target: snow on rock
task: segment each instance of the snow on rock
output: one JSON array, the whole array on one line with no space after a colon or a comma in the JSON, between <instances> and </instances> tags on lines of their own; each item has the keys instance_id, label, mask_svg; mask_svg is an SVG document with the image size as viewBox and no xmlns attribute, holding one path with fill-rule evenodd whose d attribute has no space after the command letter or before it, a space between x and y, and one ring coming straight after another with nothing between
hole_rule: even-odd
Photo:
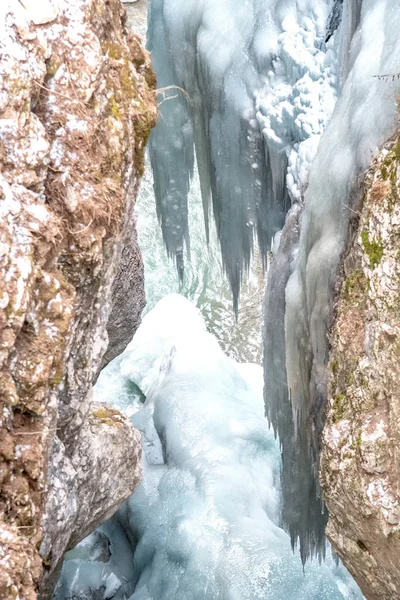
<instances>
[{"instance_id":1,"label":"snow on rock","mask_svg":"<svg viewBox=\"0 0 400 600\"><path fill-rule=\"evenodd\" d=\"M27 12L29 17L35 25L40 25L52 22L57 18L58 12L56 8L50 0L21 0L21 4L23 5Z\"/></svg>"}]
</instances>

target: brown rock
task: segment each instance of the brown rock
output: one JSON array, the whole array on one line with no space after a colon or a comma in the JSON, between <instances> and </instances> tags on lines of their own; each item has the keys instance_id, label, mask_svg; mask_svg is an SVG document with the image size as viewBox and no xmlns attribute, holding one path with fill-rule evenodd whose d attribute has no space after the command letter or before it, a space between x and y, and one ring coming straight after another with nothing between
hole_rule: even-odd
<instances>
[{"instance_id":1,"label":"brown rock","mask_svg":"<svg viewBox=\"0 0 400 600\"><path fill-rule=\"evenodd\" d=\"M327 533L336 551L355 578L368 600L390 600L399 597L400 583L400 306L400 236L400 139L390 142L377 158L366 180L366 193L357 229L350 243L343 270L342 284L337 298L336 317L331 333L330 382L329 386L330 404L324 432L320 474L325 499L330 515Z\"/></svg>"},{"instance_id":2,"label":"brown rock","mask_svg":"<svg viewBox=\"0 0 400 600\"><path fill-rule=\"evenodd\" d=\"M0 559L7 557L0 570L0 598L35 598L41 581L43 593L50 593L63 553L114 511L137 485L141 475L139 438L129 421L118 415L103 420L91 403L91 387L107 347L107 324L112 344L120 351L133 335L143 304L143 275L138 249L129 241L135 239L133 209L143 165L144 145L156 115L154 80L147 53L137 46L136 39L125 27L124 12L118 0L75 0L55 6L51 0L5 0L0 9L7 31L0 41L0 324L0 480ZM121 255L134 252L126 267L131 280L129 293L138 307L132 320L113 337L112 294L117 298Z\"/></svg>"}]
</instances>

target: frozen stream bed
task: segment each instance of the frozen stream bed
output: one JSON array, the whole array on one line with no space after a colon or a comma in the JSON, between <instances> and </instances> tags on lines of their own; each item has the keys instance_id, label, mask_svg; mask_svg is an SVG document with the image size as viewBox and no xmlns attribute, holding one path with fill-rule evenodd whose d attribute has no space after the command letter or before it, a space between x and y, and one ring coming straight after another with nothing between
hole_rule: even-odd
<instances>
[{"instance_id":1,"label":"frozen stream bed","mask_svg":"<svg viewBox=\"0 0 400 600\"><path fill-rule=\"evenodd\" d=\"M95 389L97 401L106 401L129 414L142 433L144 449L144 482L112 519L70 553L64 567L56 598L155 600L335 600L362 598L345 570L330 557L322 566L317 561L306 563L304 573L299 555L292 552L289 537L280 526L279 447L264 417L262 390L262 369L256 365L237 363L225 355L214 336L207 332L203 318L194 305L179 295L173 294L164 298L145 317L133 341L122 356L113 363L109 373L103 373Z\"/></svg>"}]
</instances>

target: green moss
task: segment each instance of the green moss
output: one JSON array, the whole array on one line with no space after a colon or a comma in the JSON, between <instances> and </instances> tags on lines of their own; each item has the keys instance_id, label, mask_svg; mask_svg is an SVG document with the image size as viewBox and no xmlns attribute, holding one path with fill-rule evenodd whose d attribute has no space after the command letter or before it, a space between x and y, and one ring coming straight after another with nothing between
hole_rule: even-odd
<instances>
[{"instance_id":1,"label":"green moss","mask_svg":"<svg viewBox=\"0 0 400 600\"><path fill-rule=\"evenodd\" d=\"M381 238L380 237L370 240L368 232L365 228L361 233L361 239L363 248L369 259L370 268L373 269L377 267L381 261L384 253L384 250Z\"/></svg>"},{"instance_id":2,"label":"green moss","mask_svg":"<svg viewBox=\"0 0 400 600\"><path fill-rule=\"evenodd\" d=\"M120 428L122 424L121 421L121 414L117 410L106 407L100 407L92 412L92 417L109 426Z\"/></svg>"},{"instance_id":3,"label":"green moss","mask_svg":"<svg viewBox=\"0 0 400 600\"><path fill-rule=\"evenodd\" d=\"M345 411L346 400L346 396L343 394L336 394L333 399L333 403L332 408L333 412L332 419L334 423L336 423L343 419Z\"/></svg>"},{"instance_id":4,"label":"green moss","mask_svg":"<svg viewBox=\"0 0 400 600\"><path fill-rule=\"evenodd\" d=\"M155 98L152 87L155 87L155 76L150 66L146 67L146 80L150 89L143 85L139 91L135 73L135 65L139 67L145 63L145 54L139 41L131 41L129 51L125 51L125 46L111 41L104 42L102 46L103 52L109 56L110 60L106 77L107 88L113 93L109 103L109 111L113 119L120 121L124 127L124 133L120 135L122 143L126 142L125 138L131 133L127 126L128 118L132 118L134 131L133 147L134 151L134 162L138 175L143 175L145 163L144 158L144 148L148 139L151 129L155 124L155 116L154 112ZM110 177L114 171L119 169L120 165L116 166L114 158L112 158L111 165L107 164L107 173Z\"/></svg>"},{"instance_id":5,"label":"green moss","mask_svg":"<svg viewBox=\"0 0 400 600\"><path fill-rule=\"evenodd\" d=\"M386 165L384 163L381 168L381 176L384 180L388 179L389 173Z\"/></svg>"},{"instance_id":6,"label":"green moss","mask_svg":"<svg viewBox=\"0 0 400 600\"><path fill-rule=\"evenodd\" d=\"M112 116L119 121L121 120L121 113L117 102L116 101L114 96L112 96L109 101L109 108Z\"/></svg>"},{"instance_id":7,"label":"green moss","mask_svg":"<svg viewBox=\"0 0 400 600\"><path fill-rule=\"evenodd\" d=\"M336 375L338 371L339 363L337 358L335 358L331 363L331 370L334 375Z\"/></svg>"},{"instance_id":8,"label":"green moss","mask_svg":"<svg viewBox=\"0 0 400 600\"><path fill-rule=\"evenodd\" d=\"M344 300L358 303L365 299L369 288L369 282L362 269L359 268L349 275L346 280L344 286Z\"/></svg>"},{"instance_id":9,"label":"green moss","mask_svg":"<svg viewBox=\"0 0 400 600\"><path fill-rule=\"evenodd\" d=\"M394 156L396 160L396 161L400 162L400 136L399 136L393 149Z\"/></svg>"},{"instance_id":10,"label":"green moss","mask_svg":"<svg viewBox=\"0 0 400 600\"><path fill-rule=\"evenodd\" d=\"M144 153L144 149L147 143L150 133L152 125L152 122L146 114L140 115L134 120L135 142L135 165L139 173L142 177L145 167Z\"/></svg>"},{"instance_id":11,"label":"green moss","mask_svg":"<svg viewBox=\"0 0 400 600\"><path fill-rule=\"evenodd\" d=\"M53 388L53 389L58 387L61 383L63 379L63 375L64 375L62 368L60 368L56 370L56 373L50 382L50 387Z\"/></svg>"},{"instance_id":12,"label":"green moss","mask_svg":"<svg viewBox=\"0 0 400 600\"><path fill-rule=\"evenodd\" d=\"M122 58L122 54L121 47L119 44L111 42L104 42L103 47L103 52L108 53L109 57L115 60L119 60Z\"/></svg>"},{"instance_id":13,"label":"green moss","mask_svg":"<svg viewBox=\"0 0 400 600\"><path fill-rule=\"evenodd\" d=\"M137 90L137 86L136 81L132 74L129 61L125 59L121 67L120 74L120 80L121 88L127 100L131 100L134 95L136 96Z\"/></svg>"}]
</instances>

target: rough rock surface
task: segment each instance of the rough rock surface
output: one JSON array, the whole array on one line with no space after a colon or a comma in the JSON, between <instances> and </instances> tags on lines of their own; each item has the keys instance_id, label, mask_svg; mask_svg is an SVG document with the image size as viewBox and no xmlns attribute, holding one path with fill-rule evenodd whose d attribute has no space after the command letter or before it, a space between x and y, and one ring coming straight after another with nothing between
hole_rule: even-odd
<instances>
[{"instance_id":1,"label":"rough rock surface","mask_svg":"<svg viewBox=\"0 0 400 600\"><path fill-rule=\"evenodd\" d=\"M44 590L52 585L49 576L57 567L64 551L108 515L131 493L140 476L140 467L130 472L125 463L137 464L140 451L137 434L122 417L98 415L90 400L91 385L107 346L107 325L112 305L111 294L124 243L132 237L133 205L144 163L143 148L155 116L154 76L137 37L125 30L125 14L118 0L4 0L0 5L0 484L0 598L36 598L40 579ZM143 282L138 274L137 295L143 297Z\"/></svg>"},{"instance_id":2,"label":"rough rock surface","mask_svg":"<svg viewBox=\"0 0 400 600\"><path fill-rule=\"evenodd\" d=\"M387 144L366 176L366 190L357 227L344 262L342 283L339 292L334 326L331 332L330 379L330 406L324 431L320 474L326 503L330 514L327 533L338 554L355 578L368 600L398 598L400 586L400 286L400 138Z\"/></svg>"},{"instance_id":3,"label":"rough rock surface","mask_svg":"<svg viewBox=\"0 0 400 600\"><path fill-rule=\"evenodd\" d=\"M133 222L131 227L127 228L129 234L123 245L117 272L113 282L112 295L112 308L107 325L108 341L108 346L101 363L101 369L117 356L122 353L131 340L140 323L141 315L146 303L144 288L144 268L142 256L138 246L135 225Z\"/></svg>"},{"instance_id":4,"label":"rough rock surface","mask_svg":"<svg viewBox=\"0 0 400 600\"><path fill-rule=\"evenodd\" d=\"M116 511L121 503L128 498L142 478L141 455L141 435L132 426L130 420L114 409L106 405L96 403L91 406L90 411L78 433L74 438L74 452L69 454L62 440L56 437L53 445L51 457L54 491L49 494L42 522L44 533L41 549L42 556L51 558L49 577L45 577L41 587L41 596L46 597L50 595L57 580L62 558L66 548L71 548Z\"/></svg>"}]
</instances>

